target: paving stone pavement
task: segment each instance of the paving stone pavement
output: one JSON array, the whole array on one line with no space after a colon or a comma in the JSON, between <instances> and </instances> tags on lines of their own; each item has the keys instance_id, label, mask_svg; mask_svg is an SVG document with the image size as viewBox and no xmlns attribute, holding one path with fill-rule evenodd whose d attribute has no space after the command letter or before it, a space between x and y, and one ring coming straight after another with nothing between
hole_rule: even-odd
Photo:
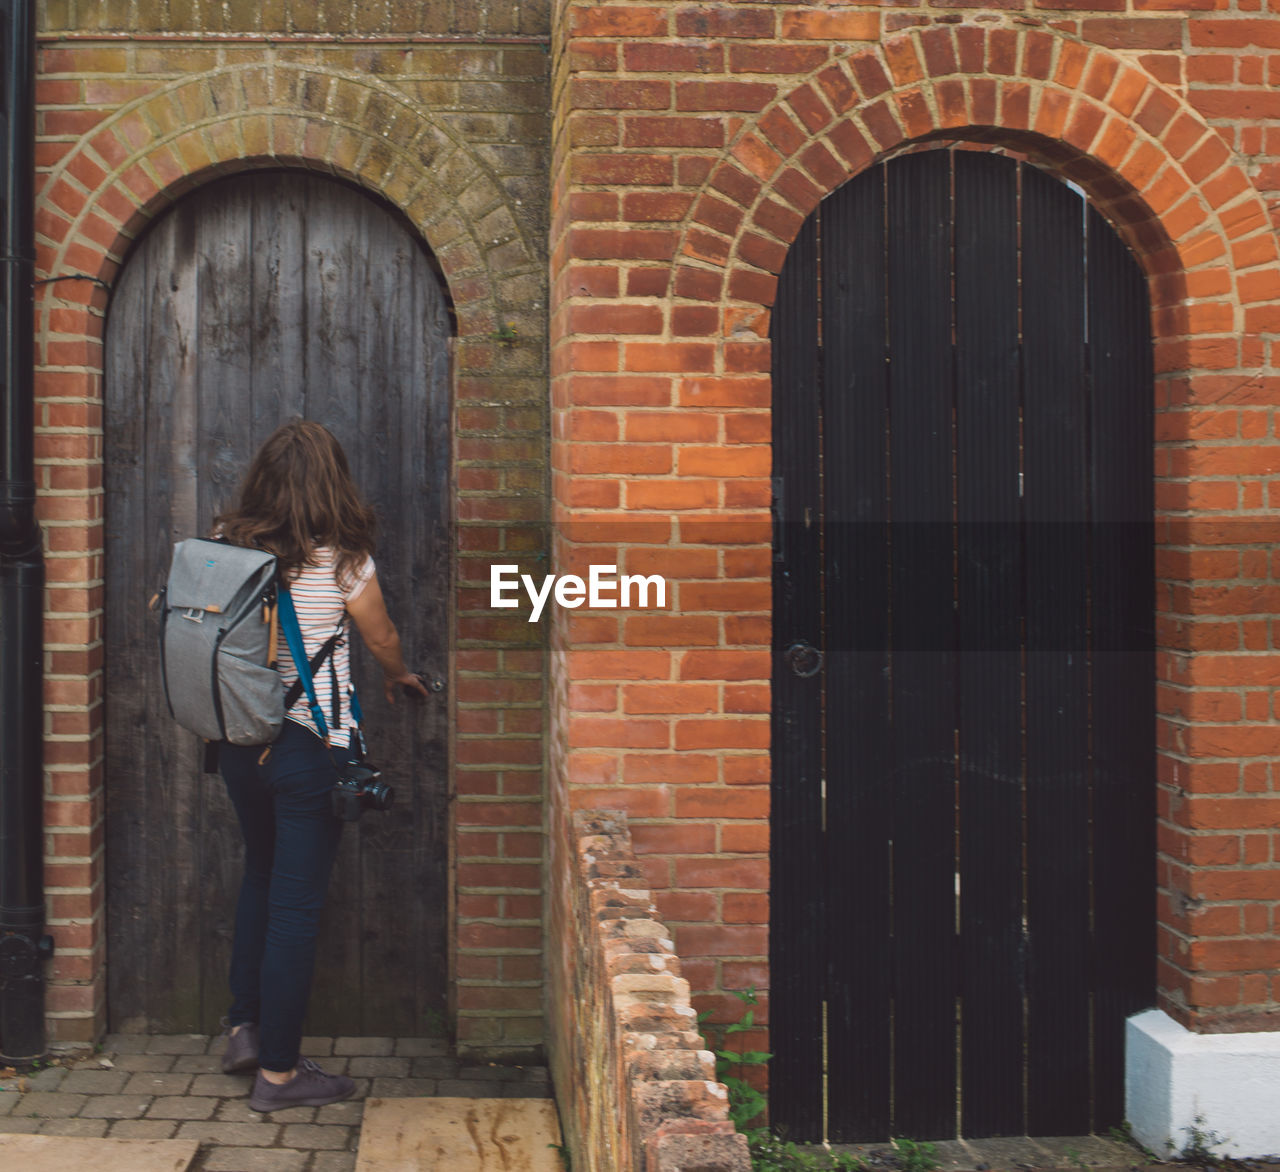
<instances>
[{"instance_id":1,"label":"paving stone pavement","mask_svg":"<svg viewBox=\"0 0 1280 1172\"><path fill-rule=\"evenodd\" d=\"M1019 1137L934 1141L932 1154L939 1172L1092 1172L1127 1172L1148 1165L1144 1154L1130 1142L1116 1138L1096 1136L1060 1137ZM852 1154L863 1160L871 1172L896 1169L902 1163L889 1145L835 1145L834 1150Z\"/></svg>"},{"instance_id":2,"label":"paving stone pavement","mask_svg":"<svg viewBox=\"0 0 1280 1172\"><path fill-rule=\"evenodd\" d=\"M252 1074L223 1075L219 1066L226 1039L204 1035L109 1035L96 1053L69 1052L33 1074L0 1078L0 1156L6 1134L25 1133L72 1136L163 1139L194 1138L201 1144L192 1172L353 1172L366 1097L551 1097L546 1068L488 1065L450 1055L443 1041L419 1038L304 1038L302 1052L331 1072L348 1074L357 1083L353 1099L321 1108L293 1108L263 1115L247 1108Z\"/></svg>"}]
</instances>

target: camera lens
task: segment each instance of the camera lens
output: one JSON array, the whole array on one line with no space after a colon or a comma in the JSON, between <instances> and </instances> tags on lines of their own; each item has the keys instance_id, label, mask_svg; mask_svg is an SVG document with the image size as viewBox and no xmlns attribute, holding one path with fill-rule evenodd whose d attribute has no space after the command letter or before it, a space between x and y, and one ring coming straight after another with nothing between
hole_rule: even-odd
<instances>
[{"instance_id":1,"label":"camera lens","mask_svg":"<svg viewBox=\"0 0 1280 1172\"><path fill-rule=\"evenodd\" d=\"M367 784L362 790L362 800L367 807L384 812L390 808L394 800L394 788L386 783L377 781Z\"/></svg>"}]
</instances>

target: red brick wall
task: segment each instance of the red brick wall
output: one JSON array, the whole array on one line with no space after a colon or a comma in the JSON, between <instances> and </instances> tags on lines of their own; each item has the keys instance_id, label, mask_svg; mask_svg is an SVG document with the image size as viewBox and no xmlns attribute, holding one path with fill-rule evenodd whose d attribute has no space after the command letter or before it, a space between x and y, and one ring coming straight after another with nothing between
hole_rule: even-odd
<instances>
[{"instance_id":1,"label":"red brick wall","mask_svg":"<svg viewBox=\"0 0 1280 1172\"><path fill-rule=\"evenodd\" d=\"M39 57L37 278L83 273L110 283L133 241L171 200L206 179L255 165L317 168L357 182L406 213L440 262L458 315L454 386L457 598L454 631L453 971L458 1040L464 1047L523 1053L542 1039L542 750L544 655L539 629L488 609L488 562L515 549L536 553L545 498L545 262L542 245L546 127L545 50L536 38L487 44L423 38L335 44L303 36L275 45L248 33L222 43L203 41L198 30L169 40L110 33L43 39ZM46 686L47 891L56 950L47 1004L53 1041L92 1040L105 1026L103 703L102 328L107 292L78 279L39 286L37 301L36 463L47 555ZM516 329L513 341L494 337L507 324Z\"/></svg>"},{"instance_id":2,"label":"red brick wall","mask_svg":"<svg viewBox=\"0 0 1280 1172\"><path fill-rule=\"evenodd\" d=\"M673 599L666 613L558 612L551 621L553 680L543 693L540 652L522 615L489 611L484 586L494 554L525 553L543 502L542 264L534 226L546 190L540 142L545 60L538 44L448 42L537 33L542 12L491 27L463 0L403 33L430 5L224 5L238 39L202 44L198 31L147 43L118 34L139 4L47 3L40 100L40 276L75 271L108 278L147 219L192 181L241 166L281 162L334 169L402 206L440 257L458 308L458 870L456 962L463 1041L512 1047L539 1037L541 721L551 707L550 952L559 990L568 969L569 810L604 806L627 810L644 874L703 1003L728 1012L717 990L767 984L770 394L767 316L786 247L819 198L890 151L926 137L982 138L1027 153L1081 184L1135 249L1152 281L1159 556L1160 982L1164 1007L1196 1028L1265 1028L1277 1006L1277 868L1275 577L1270 546L1280 292L1271 204L1278 191L1274 21L1257 0L1169 7L1164 0L1062 0L1056 5L566 3L555 13L552 48L551 455L558 566L617 559L627 571L669 573ZM81 281L41 287L37 453L49 558L48 687L49 892L59 953L51 1003L57 1037L86 1037L102 1026L101 329L104 293ZM413 154L417 136L446 136L474 187L424 168ZM267 45L261 31L279 10L296 41ZM322 103L295 83L302 71L324 76ZM363 31L376 7L378 41L327 43ZM514 347L489 337L503 321L518 323ZM91 22L98 40L55 39ZM564 1034L559 996L548 1005Z\"/></svg>"},{"instance_id":3,"label":"red brick wall","mask_svg":"<svg viewBox=\"0 0 1280 1172\"><path fill-rule=\"evenodd\" d=\"M727 1012L723 990L767 983L770 371L768 316L786 247L822 197L893 150L926 139L978 139L1022 152L1082 186L1134 249L1150 279L1155 359L1158 568L1159 978L1161 1006L1195 1029L1280 1028L1279 854L1276 701L1279 580L1271 552L1273 476L1280 466L1273 409L1280 391L1273 335L1280 327L1280 278L1272 213L1280 100L1272 93L1276 23L1252 0L1230 13L1151 0L981 5L566 4L553 25L552 298L552 492L561 564L597 560L606 528L620 537L623 563L663 563L674 576L674 605L665 615L560 613L553 629L552 852L564 852L568 811L609 805L627 811L642 867L701 1005ZM565 914L565 891L553 892L553 925ZM565 958L553 951L556 988Z\"/></svg>"}]
</instances>

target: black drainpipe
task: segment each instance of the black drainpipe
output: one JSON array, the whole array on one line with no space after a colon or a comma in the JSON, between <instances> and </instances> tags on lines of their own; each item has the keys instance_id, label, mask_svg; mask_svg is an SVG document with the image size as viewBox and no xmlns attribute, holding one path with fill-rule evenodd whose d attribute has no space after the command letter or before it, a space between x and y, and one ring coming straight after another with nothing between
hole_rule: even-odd
<instances>
[{"instance_id":1,"label":"black drainpipe","mask_svg":"<svg viewBox=\"0 0 1280 1172\"><path fill-rule=\"evenodd\" d=\"M53 947L44 932L42 769L43 697L43 607L44 575L41 536L35 517L33 434L35 44L33 0L0 0L0 1065L28 1067L46 1054L44 962Z\"/></svg>"}]
</instances>

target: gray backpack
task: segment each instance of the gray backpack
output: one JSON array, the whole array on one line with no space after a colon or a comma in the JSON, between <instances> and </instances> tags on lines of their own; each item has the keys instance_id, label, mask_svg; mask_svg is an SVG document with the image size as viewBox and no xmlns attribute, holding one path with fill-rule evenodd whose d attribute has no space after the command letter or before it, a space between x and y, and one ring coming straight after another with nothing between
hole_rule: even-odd
<instances>
[{"instance_id":1,"label":"gray backpack","mask_svg":"<svg viewBox=\"0 0 1280 1172\"><path fill-rule=\"evenodd\" d=\"M276 607L276 558L267 552L204 539L187 539L176 544L166 586L157 599L162 616L161 651L163 681L170 712L181 725L209 741L226 741L240 746L273 742L282 725L286 700L280 676L274 667L277 628Z\"/></svg>"}]
</instances>

